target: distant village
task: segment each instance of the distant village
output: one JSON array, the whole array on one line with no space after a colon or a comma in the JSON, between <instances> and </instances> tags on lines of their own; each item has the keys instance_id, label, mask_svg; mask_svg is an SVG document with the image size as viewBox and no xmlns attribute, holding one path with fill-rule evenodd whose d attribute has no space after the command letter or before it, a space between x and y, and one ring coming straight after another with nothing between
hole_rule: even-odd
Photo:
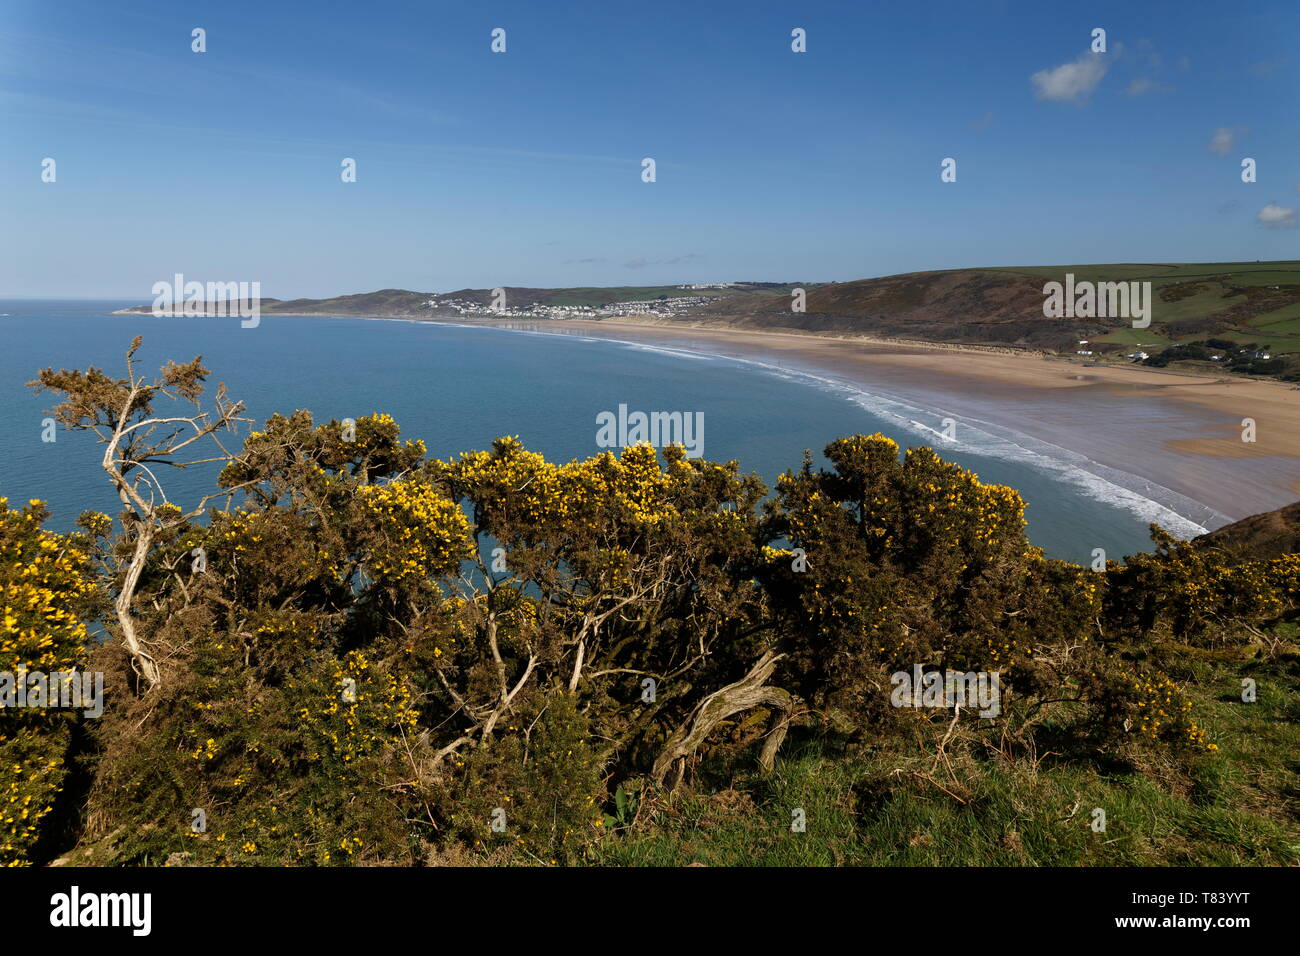
<instances>
[{"instance_id":1,"label":"distant village","mask_svg":"<svg viewBox=\"0 0 1300 956\"><path fill-rule=\"evenodd\" d=\"M710 301L712 296L677 296L643 300L614 302L598 306L576 305L555 305L531 302L526 304L511 305L508 301L504 307L496 309L481 302L458 298L430 298L426 304L433 309L473 318L501 318L506 317L544 319L596 319L609 317L643 315L661 317L680 316ZM683 290L731 288L732 283L707 285L677 286Z\"/></svg>"}]
</instances>

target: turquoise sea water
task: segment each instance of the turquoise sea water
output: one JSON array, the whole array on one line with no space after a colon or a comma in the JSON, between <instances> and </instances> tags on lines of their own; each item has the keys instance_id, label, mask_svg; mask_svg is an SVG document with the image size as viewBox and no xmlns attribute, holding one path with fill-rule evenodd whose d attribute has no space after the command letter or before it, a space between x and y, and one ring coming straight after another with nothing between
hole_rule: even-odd
<instances>
[{"instance_id":1,"label":"turquoise sea water","mask_svg":"<svg viewBox=\"0 0 1300 956\"><path fill-rule=\"evenodd\" d=\"M136 303L0 299L5 346L0 357L0 492L14 503L41 497L53 512L52 527L65 531L87 507L116 514L120 507L98 464L102 451L91 434L61 431L53 444L41 442L41 421L54 398L23 386L41 368L98 366L114 376L124 375L123 356L132 336L144 335L139 367L152 371L169 358L184 362L198 354L259 424L273 413L309 408L320 422L387 411L400 423L405 438L421 438L437 458L486 447L497 435L518 434L527 446L559 461L596 454L597 414L626 405L629 410L704 413L704 457L736 460L771 484L780 472L800 466L804 449L820 450L839 435L883 431L903 445L932 444L944 456L976 471L982 479L1016 486L1028 502L1029 537L1053 556L1088 562L1095 547L1114 557L1149 548L1147 524L1154 516L1186 534L1196 527L1159 507L1039 450L1023 449L1005 436L947 446L937 434L926 438L927 410L891 406L888 400L805 376L715 356L582 338L427 323L330 318L264 317L257 329L241 329L238 319L106 315L113 309ZM185 504L214 489L211 471L166 475L169 497Z\"/></svg>"}]
</instances>

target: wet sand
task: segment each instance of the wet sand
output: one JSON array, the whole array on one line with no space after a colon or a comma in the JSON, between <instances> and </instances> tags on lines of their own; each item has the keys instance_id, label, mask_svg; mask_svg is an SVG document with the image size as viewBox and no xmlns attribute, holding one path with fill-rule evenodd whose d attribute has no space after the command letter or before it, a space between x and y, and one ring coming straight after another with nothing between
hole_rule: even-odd
<instances>
[{"instance_id":1,"label":"wet sand","mask_svg":"<svg viewBox=\"0 0 1300 956\"><path fill-rule=\"evenodd\" d=\"M454 320L457 324L495 326L533 332L575 335L718 354L809 374L967 419L992 424L1081 454L1103 466L1134 475L1200 503L1213 512L1189 516L1210 527L1288 504L1300 497L1300 389L1281 383L1169 372L1139 367L1102 366L1026 353L806 334L695 327L645 318L625 320ZM1255 422L1255 442L1243 442L1243 422L1247 417Z\"/></svg>"}]
</instances>

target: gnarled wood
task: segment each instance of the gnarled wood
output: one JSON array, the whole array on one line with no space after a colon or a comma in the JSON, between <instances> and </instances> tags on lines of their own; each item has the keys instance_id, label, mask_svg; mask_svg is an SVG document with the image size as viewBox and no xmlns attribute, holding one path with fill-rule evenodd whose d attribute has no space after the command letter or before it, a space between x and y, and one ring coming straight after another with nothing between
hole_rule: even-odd
<instances>
[{"instance_id":1,"label":"gnarled wood","mask_svg":"<svg viewBox=\"0 0 1300 956\"><path fill-rule=\"evenodd\" d=\"M793 696L781 688L766 685L778 661L785 656L767 651L743 678L709 695L692 712L683 725L673 732L654 764L652 777L661 786L674 766L694 752L720 723L737 713L760 706L772 706L784 713L769 734L760 757L760 765L765 771L771 769L776 752L785 736L794 704Z\"/></svg>"}]
</instances>

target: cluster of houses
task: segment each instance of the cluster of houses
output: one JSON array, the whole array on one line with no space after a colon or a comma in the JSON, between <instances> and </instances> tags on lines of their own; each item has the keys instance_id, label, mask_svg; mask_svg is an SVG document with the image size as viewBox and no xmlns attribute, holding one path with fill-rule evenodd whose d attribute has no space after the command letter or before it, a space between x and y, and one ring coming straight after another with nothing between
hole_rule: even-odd
<instances>
[{"instance_id":1,"label":"cluster of houses","mask_svg":"<svg viewBox=\"0 0 1300 956\"><path fill-rule=\"evenodd\" d=\"M1249 359L1266 360L1271 359L1271 354L1265 350L1260 350L1250 351L1246 349L1239 349L1237 354L1245 354ZM1223 361L1226 357L1222 354L1213 354L1209 356L1209 360L1214 361Z\"/></svg>"},{"instance_id":2,"label":"cluster of houses","mask_svg":"<svg viewBox=\"0 0 1300 956\"><path fill-rule=\"evenodd\" d=\"M1246 355L1249 359L1266 360L1271 359L1271 354L1265 350L1248 350L1243 348L1238 350L1239 355ZM1136 362L1144 361L1150 357L1147 351L1138 350L1126 354L1126 357ZM1081 347L1076 350L1076 355L1091 356L1095 354L1094 350L1083 348L1090 344L1090 340L1079 340L1077 344ZM1225 360L1225 354L1213 354L1208 357L1210 361L1220 362Z\"/></svg>"},{"instance_id":3,"label":"cluster of houses","mask_svg":"<svg viewBox=\"0 0 1300 956\"><path fill-rule=\"evenodd\" d=\"M1084 356L1091 356L1095 354L1094 350L1081 348L1090 344L1089 340L1079 340L1078 345L1082 347L1076 350L1076 354ZM1148 353L1144 351L1137 351L1128 353L1126 357L1137 361L1142 361L1149 357Z\"/></svg>"},{"instance_id":4,"label":"cluster of houses","mask_svg":"<svg viewBox=\"0 0 1300 956\"><path fill-rule=\"evenodd\" d=\"M431 299L426 303L431 309L453 311L459 315L473 317L581 318L593 318L599 316L599 310L589 306L545 306L534 303L513 305L508 302L500 308L494 309L488 305L470 300L456 299Z\"/></svg>"},{"instance_id":5,"label":"cluster of houses","mask_svg":"<svg viewBox=\"0 0 1300 956\"><path fill-rule=\"evenodd\" d=\"M554 305L531 302L524 304L512 304L508 302L500 308L493 308L480 302L456 298L427 300L426 306L434 310L450 311L462 316L481 318L499 318L503 317L561 319L601 318L616 316L644 315L666 317L681 315L711 300L703 296L680 296L651 300L608 303L598 307L583 305Z\"/></svg>"},{"instance_id":6,"label":"cluster of houses","mask_svg":"<svg viewBox=\"0 0 1300 956\"><path fill-rule=\"evenodd\" d=\"M609 303L597 311L602 316L650 315L655 316L675 316L683 314L711 300L707 297L697 296L682 296L655 300Z\"/></svg>"}]
</instances>

